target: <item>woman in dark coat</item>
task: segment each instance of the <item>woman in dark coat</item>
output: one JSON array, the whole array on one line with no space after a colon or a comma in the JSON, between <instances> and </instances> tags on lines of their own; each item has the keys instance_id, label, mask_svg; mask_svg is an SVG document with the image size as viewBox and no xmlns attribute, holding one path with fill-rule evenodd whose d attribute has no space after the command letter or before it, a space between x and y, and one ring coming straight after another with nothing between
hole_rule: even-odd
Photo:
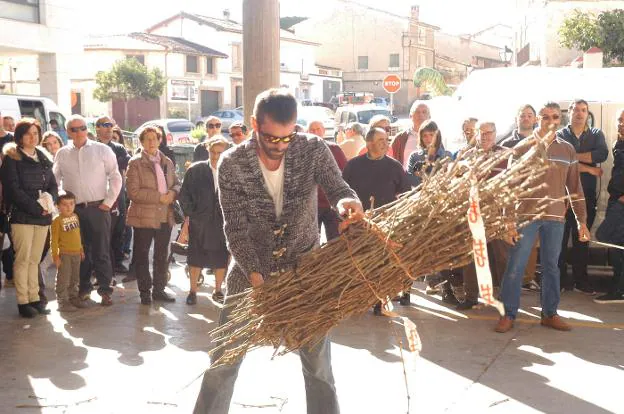
<instances>
[{"instance_id":1,"label":"woman in dark coat","mask_svg":"<svg viewBox=\"0 0 624 414\"><path fill-rule=\"evenodd\" d=\"M37 313L44 314L49 313L39 296L39 265L52 217L51 212L45 209L38 201L43 193L48 193L56 203L58 195L57 183L52 171L52 162L48 153L38 146L41 142L41 128L34 119L24 119L17 123L15 131L15 143L8 143L3 149L4 157L1 170L4 195L4 202L8 212L13 244L15 250L14 277L19 314L24 317L34 317Z\"/></svg>"},{"instance_id":2,"label":"woman in dark coat","mask_svg":"<svg viewBox=\"0 0 624 414\"><path fill-rule=\"evenodd\" d=\"M185 175L179 197L179 201L185 215L189 217L189 237L187 261L190 268L190 290L187 300L187 304L192 305L196 304L197 281L202 268L210 268L214 270L215 278L215 289L211 299L218 303L223 303L224 297L222 290L228 259L228 255L223 228L223 220L218 198L216 167L221 153L230 147L230 143L221 136L210 138L206 143L209 153L209 160L196 162L190 166Z\"/></svg>"}]
</instances>

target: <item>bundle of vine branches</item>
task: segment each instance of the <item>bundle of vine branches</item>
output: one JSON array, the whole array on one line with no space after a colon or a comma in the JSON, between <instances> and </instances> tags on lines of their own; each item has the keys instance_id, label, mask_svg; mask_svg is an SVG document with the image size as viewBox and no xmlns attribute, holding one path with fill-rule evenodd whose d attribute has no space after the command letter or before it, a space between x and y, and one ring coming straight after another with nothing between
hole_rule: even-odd
<instances>
[{"instance_id":1,"label":"bundle of vine branches","mask_svg":"<svg viewBox=\"0 0 624 414\"><path fill-rule=\"evenodd\" d=\"M276 353L281 354L315 344L343 319L366 312L378 301L394 296L418 277L467 264L471 261L472 239L467 222L470 188L475 181L479 188L481 210L488 240L502 236L510 222L517 222L514 212L518 199L528 196L534 191L544 170L544 147L541 143L532 148L503 173L490 177L493 168L507 162L512 152L507 150L486 154L475 149L460 153L456 161L447 160L435 163L418 188L403 195L394 203L373 210L366 219L350 225L341 236L317 249L302 255L296 267L269 279L261 286L243 293L228 322L211 333L218 346L211 353L221 356L212 364L226 364L235 361L252 348L269 345L275 347ZM542 210L547 206L545 201L537 210Z\"/></svg>"}]
</instances>

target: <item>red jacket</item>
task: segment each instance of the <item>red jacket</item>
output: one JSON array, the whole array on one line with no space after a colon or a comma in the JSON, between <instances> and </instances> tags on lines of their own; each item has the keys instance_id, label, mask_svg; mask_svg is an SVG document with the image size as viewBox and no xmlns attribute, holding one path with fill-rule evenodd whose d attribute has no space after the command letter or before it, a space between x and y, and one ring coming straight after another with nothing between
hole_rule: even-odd
<instances>
[{"instance_id":1,"label":"red jacket","mask_svg":"<svg viewBox=\"0 0 624 414\"><path fill-rule=\"evenodd\" d=\"M345 155L339 146L333 142L325 141L331 152L340 170L342 171L347 163L347 160ZM329 201L326 196L322 189L319 186L318 191L318 210L331 208Z\"/></svg>"}]
</instances>

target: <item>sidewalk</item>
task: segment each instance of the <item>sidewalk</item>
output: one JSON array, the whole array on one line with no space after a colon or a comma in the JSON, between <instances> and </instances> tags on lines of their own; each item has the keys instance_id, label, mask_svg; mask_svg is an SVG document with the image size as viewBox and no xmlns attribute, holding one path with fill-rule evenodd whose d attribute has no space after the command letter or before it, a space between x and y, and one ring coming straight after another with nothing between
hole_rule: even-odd
<instances>
[{"instance_id":1,"label":"sidewalk","mask_svg":"<svg viewBox=\"0 0 624 414\"><path fill-rule=\"evenodd\" d=\"M13 289L1 289L0 298L0 413L191 413L200 384L200 375L210 362L205 350L209 347L208 333L215 325L219 309L209 300L213 278L208 278L195 307L186 306L185 300L188 281L181 267L172 264L171 291L177 295L175 304L140 306L135 282L117 288L113 298L115 304L107 309L98 305L78 313L59 315L55 300L50 303L51 315L28 320L18 317ZM522 303L524 311L514 329L507 334L494 333L493 328L498 317L493 309L474 310L463 314L446 307L435 297L426 297L417 284L412 293L412 307L395 307L397 312L415 322L422 342L422 352L418 355L402 350L410 393L410 413L579 413L607 413L624 412L624 401L619 391L624 383L624 305L595 305L589 297L576 293L564 294L560 313L573 324L574 330L565 334L539 326L539 294L523 291ZM343 414L390 414L407 412L406 386L396 332L404 339L404 330L394 319L373 316L371 312L346 322L332 332L334 373ZM305 413L305 394L298 356L291 354L271 360L272 349L261 349L251 353L242 366L230 413L241 414ZM49 297L53 297L53 274L47 276ZM44 408L21 408L32 405L48 406Z\"/></svg>"}]
</instances>

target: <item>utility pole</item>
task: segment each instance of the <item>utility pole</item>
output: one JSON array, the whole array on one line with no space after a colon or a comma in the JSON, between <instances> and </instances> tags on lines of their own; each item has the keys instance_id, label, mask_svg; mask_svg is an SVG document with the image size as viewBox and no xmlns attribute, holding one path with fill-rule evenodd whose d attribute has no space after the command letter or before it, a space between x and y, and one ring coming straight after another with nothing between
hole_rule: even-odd
<instances>
[{"instance_id":1,"label":"utility pole","mask_svg":"<svg viewBox=\"0 0 624 414\"><path fill-rule=\"evenodd\" d=\"M279 0L243 0L243 95L245 124L250 126L250 121L256 97L260 92L273 87L280 87L280 49Z\"/></svg>"}]
</instances>

